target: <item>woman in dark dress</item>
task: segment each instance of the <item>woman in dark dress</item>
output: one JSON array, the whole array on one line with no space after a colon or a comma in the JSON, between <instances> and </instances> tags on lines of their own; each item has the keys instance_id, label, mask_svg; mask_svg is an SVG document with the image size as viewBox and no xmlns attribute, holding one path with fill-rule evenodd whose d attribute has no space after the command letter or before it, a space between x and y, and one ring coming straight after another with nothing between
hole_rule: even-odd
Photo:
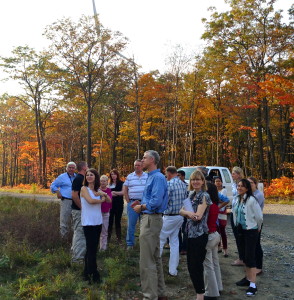
<instances>
[{"instance_id":1,"label":"woman in dark dress","mask_svg":"<svg viewBox=\"0 0 294 300\"><path fill-rule=\"evenodd\" d=\"M110 241L112 233L113 224L115 221L115 227L117 240L120 244L121 242L121 220L124 206L123 193L122 189L123 187L123 181L120 180L120 176L118 170L114 169L110 171L110 181L109 188L111 189L112 193L112 207L110 211L109 221L108 234L108 241Z\"/></svg>"}]
</instances>

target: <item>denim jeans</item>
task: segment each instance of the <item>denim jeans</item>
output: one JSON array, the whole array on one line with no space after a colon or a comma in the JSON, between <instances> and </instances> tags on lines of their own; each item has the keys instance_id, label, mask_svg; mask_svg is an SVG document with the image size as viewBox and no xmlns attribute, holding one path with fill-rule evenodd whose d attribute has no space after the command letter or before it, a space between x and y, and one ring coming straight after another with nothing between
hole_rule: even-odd
<instances>
[{"instance_id":1,"label":"denim jeans","mask_svg":"<svg viewBox=\"0 0 294 300\"><path fill-rule=\"evenodd\" d=\"M130 201L127 205L127 209L128 223L126 240L127 246L134 246L135 242L135 230L137 222L139 218L140 214L136 213L131 206L131 205L133 201Z\"/></svg>"}]
</instances>

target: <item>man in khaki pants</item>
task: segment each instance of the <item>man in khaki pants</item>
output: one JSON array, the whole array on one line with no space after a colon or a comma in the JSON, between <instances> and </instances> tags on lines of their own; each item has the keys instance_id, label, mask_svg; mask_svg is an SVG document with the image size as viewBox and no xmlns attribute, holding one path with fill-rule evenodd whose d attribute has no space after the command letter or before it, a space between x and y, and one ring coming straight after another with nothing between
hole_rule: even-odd
<instances>
[{"instance_id":1,"label":"man in khaki pants","mask_svg":"<svg viewBox=\"0 0 294 300\"><path fill-rule=\"evenodd\" d=\"M57 199L61 199L60 208L60 233L62 237L66 237L69 233L71 229L70 227L71 219L72 192L72 183L76 175L75 172L76 168L76 164L73 162L69 162L66 168L66 172L58 176L52 183L50 187L51 192L57 194Z\"/></svg>"},{"instance_id":2,"label":"man in khaki pants","mask_svg":"<svg viewBox=\"0 0 294 300\"><path fill-rule=\"evenodd\" d=\"M160 255L160 240L159 238L162 226L162 215L167 206L168 199L167 188L167 183L165 177L157 167L160 159L159 154L153 150L149 150L144 153L142 161L144 169L147 169L148 173L148 177L144 191L142 200L140 204L134 206L135 211L142 214L139 239L140 243L140 275L142 291L144 296L143 300L167 300L165 289L165 285L162 265L162 261Z\"/></svg>"}]
</instances>

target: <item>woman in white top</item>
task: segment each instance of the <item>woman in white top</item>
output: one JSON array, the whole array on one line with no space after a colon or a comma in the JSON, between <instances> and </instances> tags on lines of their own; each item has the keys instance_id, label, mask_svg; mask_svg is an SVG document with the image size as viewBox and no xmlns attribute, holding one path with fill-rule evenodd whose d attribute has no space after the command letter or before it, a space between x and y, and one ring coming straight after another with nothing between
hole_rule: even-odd
<instances>
[{"instance_id":1,"label":"woman in white top","mask_svg":"<svg viewBox=\"0 0 294 300\"><path fill-rule=\"evenodd\" d=\"M256 274L259 275L262 273L263 259L263 251L261 245L261 234L262 226L261 229L259 232L258 241L257 241L255 257L256 255ZM263 210L265 198L264 199L264 194L259 190L258 189L258 181L257 179L253 177L249 177L248 180L250 182L253 194L259 204L261 208L261 210Z\"/></svg>"},{"instance_id":2,"label":"woman in white top","mask_svg":"<svg viewBox=\"0 0 294 300\"><path fill-rule=\"evenodd\" d=\"M237 229L237 241L240 257L245 264L245 268L246 276L235 284L238 286L250 286L246 291L246 296L253 296L257 293L256 280L256 257L255 255L259 232L261 229L263 218L262 211L256 199L253 195L250 182L246 179L241 179L238 184L238 195L236 200L233 204L232 208L234 223Z\"/></svg>"},{"instance_id":3,"label":"woman in white top","mask_svg":"<svg viewBox=\"0 0 294 300\"><path fill-rule=\"evenodd\" d=\"M99 273L97 269L96 257L100 236L102 226L102 222L101 203L105 201L106 192L98 191L100 184L100 177L98 173L95 169L89 169L85 174L84 185L81 190L80 196L81 200L81 221L83 228L86 241L86 251L85 260L84 275L84 279L91 283L91 281L99 283L101 281Z\"/></svg>"}]
</instances>

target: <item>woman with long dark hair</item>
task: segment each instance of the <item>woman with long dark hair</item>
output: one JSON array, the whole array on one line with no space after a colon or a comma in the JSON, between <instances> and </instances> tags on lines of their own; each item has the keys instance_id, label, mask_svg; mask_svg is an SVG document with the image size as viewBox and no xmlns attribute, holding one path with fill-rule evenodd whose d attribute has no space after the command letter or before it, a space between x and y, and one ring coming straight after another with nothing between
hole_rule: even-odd
<instances>
[{"instance_id":1,"label":"woman with long dark hair","mask_svg":"<svg viewBox=\"0 0 294 300\"><path fill-rule=\"evenodd\" d=\"M112 193L112 207L110 211L109 221L108 232L108 241L110 240L112 233L113 224L115 221L115 227L117 240L120 244L121 242L121 220L124 206L123 193L123 185L124 181L120 180L120 175L118 171L119 170L114 169L110 171L110 181L109 188L111 189Z\"/></svg>"},{"instance_id":2,"label":"woman with long dark hair","mask_svg":"<svg viewBox=\"0 0 294 300\"><path fill-rule=\"evenodd\" d=\"M259 190L258 189L258 180L254 177L249 177L248 180L250 182L252 190L254 196L257 200L260 206L262 211L263 211L265 198L264 199L264 194ZM257 275L261 274L262 273L263 261L263 251L261 245L261 235L262 227L261 230L259 232L258 240L256 248L256 267Z\"/></svg>"},{"instance_id":3,"label":"woman with long dark hair","mask_svg":"<svg viewBox=\"0 0 294 300\"><path fill-rule=\"evenodd\" d=\"M237 240L240 258L245 264L245 277L236 283L237 286L249 286L246 292L246 296L253 296L257 293L256 280L256 247L258 240L258 236L261 229L263 218L261 208L253 194L250 182L246 179L241 179L238 184L238 196L232 207L234 223L237 231Z\"/></svg>"},{"instance_id":4,"label":"woman with long dark hair","mask_svg":"<svg viewBox=\"0 0 294 300\"><path fill-rule=\"evenodd\" d=\"M106 192L99 191L100 184L100 180L98 172L93 168L87 170L84 181L84 185L81 190L80 196L81 200L81 221L83 228L86 241L86 250L84 272L84 279L91 283L91 281L99 283L100 281L100 275L97 268L96 258L102 225L101 203L105 201Z\"/></svg>"},{"instance_id":5,"label":"woman with long dark hair","mask_svg":"<svg viewBox=\"0 0 294 300\"><path fill-rule=\"evenodd\" d=\"M208 230L207 221L209 209L211 202L210 198L206 191L207 187L204 175L201 171L197 170L191 174L189 187L190 191L189 197L190 201L191 211L185 207L180 210L180 214L188 219L186 228L187 232L187 261L188 269L192 283L196 292L196 300L203 300L204 298L205 287L204 282L204 269L203 264L206 253L206 247L208 239Z\"/></svg>"}]
</instances>

